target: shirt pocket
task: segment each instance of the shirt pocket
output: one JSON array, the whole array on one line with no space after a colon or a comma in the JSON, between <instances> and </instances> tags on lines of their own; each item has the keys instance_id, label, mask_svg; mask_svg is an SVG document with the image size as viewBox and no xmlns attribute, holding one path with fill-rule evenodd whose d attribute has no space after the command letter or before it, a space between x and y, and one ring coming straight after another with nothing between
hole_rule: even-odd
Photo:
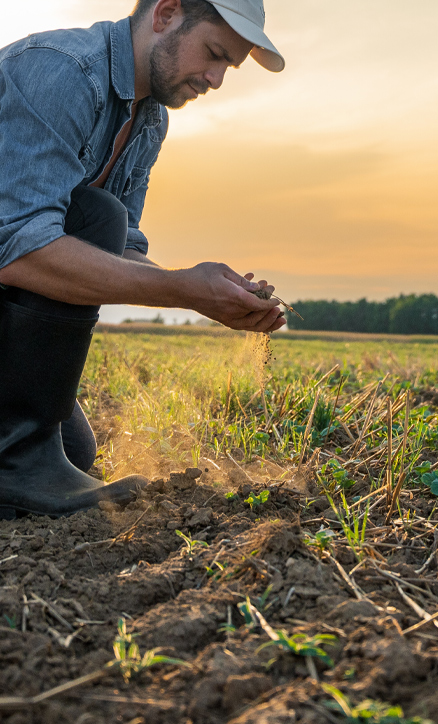
<instances>
[{"instance_id":1,"label":"shirt pocket","mask_svg":"<svg viewBox=\"0 0 438 724\"><path fill-rule=\"evenodd\" d=\"M126 196L132 193L136 190L147 181L149 170L150 169L138 166L134 166L131 171L131 172L126 181L123 192L123 195Z\"/></svg>"}]
</instances>

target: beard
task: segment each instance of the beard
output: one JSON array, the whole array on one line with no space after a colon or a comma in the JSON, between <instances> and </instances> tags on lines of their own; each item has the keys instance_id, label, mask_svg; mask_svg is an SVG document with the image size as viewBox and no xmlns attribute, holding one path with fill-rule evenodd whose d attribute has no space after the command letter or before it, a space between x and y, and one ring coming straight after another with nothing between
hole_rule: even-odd
<instances>
[{"instance_id":1,"label":"beard","mask_svg":"<svg viewBox=\"0 0 438 724\"><path fill-rule=\"evenodd\" d=\"M199 94L206 94L210 85L192 76L188 76L177 84L173 81L178 74L178 54L183 34L179 28L154 47L150 55L149 65L150 83L151 94L154 99L166 107L175 109L183 107L191 98L189 86Z\"/></svg>"}]
</instances>

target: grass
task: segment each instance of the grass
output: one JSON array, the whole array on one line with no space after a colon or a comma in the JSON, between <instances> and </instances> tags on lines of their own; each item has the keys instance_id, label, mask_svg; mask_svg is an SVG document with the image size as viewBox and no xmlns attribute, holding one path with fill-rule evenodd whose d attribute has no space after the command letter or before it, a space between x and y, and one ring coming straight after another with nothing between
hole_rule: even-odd
<instances>
[{"instance_id":1,"label":"grass","mask_svg":"<svg viewBox=\"0 0 438 724\"><path fill-rule=\"evenodd\" d=\"M253 344L259 337L192 335L183 336L127 335L95 335L82 383L81 397L86 413L92 418L99 442L99 472L107 481L133 470L153 470L163 459L175 469L198 464L203 457L215 461L238 451L239 462L272 461L288 469L313 463L321 485L332 494L354 490L364 480L375 490L388 480L388 496L405 470L404 485L414 484L435 493L437 476L432 466L421 468L438 446L437 411L421 395L437 385L437 344L411 344L274 340L270 359L263 343ZM391 461L388 469L388 445L391 449Z\"/></svg>"}]
</instances>

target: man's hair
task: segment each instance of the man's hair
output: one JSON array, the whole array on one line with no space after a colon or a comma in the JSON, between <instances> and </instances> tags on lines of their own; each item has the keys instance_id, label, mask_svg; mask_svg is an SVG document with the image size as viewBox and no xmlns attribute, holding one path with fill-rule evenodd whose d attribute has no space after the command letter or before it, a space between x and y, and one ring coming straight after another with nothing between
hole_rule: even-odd
<instances>
[{"instance_id":1,"label":"man's hair","mask_svg":"<svg viewBox=\"0 0 438 724\"><path fill-rule=\"evenodd\" d=\"M181 6L185 15L183 23L179 29L182 32L187 33L199 23L205 21L215 24L219 24L224 21L214 6L206 0L181 0ZM158 0L137 0L137 1L131 16L134 27L139 23L150 9L156 5Z\"/></svg>"}]
</instances>

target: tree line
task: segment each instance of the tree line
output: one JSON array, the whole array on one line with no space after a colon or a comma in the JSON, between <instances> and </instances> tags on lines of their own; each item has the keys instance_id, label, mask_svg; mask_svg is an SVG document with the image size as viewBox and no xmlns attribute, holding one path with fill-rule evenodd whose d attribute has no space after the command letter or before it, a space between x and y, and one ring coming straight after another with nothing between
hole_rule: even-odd
<instances>
[{"instance_id":1,"label":"tree line","mask_svg":"<svg viewBox=\"0 0 438 724\"><path fill-rule=\"evenodd\" d=\"M336 331L374 333L415 334L431 334L438 335L438 297L433 294L427 294L419 295L411 294L387 299L383 302L368 301L364 298L354 302L324 301L299 301L292 303L293 308L303 317L303 321L290 311L286 312L287 325L289 329L297 329L321 331Z\"/></svg>"}]
</instances>

